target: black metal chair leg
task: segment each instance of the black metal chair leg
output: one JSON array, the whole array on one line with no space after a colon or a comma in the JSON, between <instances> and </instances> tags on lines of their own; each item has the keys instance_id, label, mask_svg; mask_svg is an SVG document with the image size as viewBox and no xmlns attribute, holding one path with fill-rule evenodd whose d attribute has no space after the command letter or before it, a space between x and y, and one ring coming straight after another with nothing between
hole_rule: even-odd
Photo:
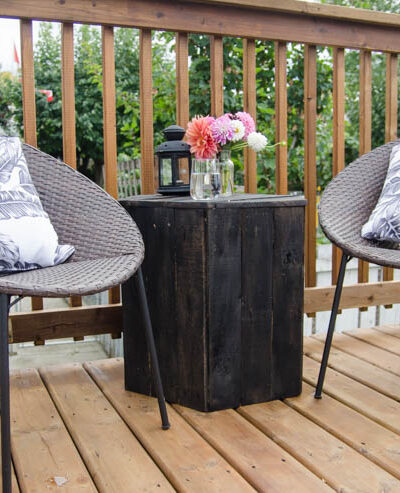
<instances>
[{"instance_id":1,"label":"black metal chair leg","mask_svg":"<svg viewBox=\"0 0 400 493\"><path fill-rule=\"evenodd\" d=\"M150 353L158 401L162 422L162 429L166 430L170 428L162 383L158 360L154 338L151 321L143 278L142 271L140 267L135 274L135 280L146 330L146 338Z\"/></svg>"},{"instance_id":2,"label":"black metal chair leg","mask_svg":"<svg viewBox=\"0 0 400 493\"><path fill-rule=\"evenodd\" d=\"M331 313L328 330L323 353L316 391L314 396L317 400L321 398L322 389L326 372L327 365L332 342L339 304L341 295L346 266L351 257L348 256L342 252L342 257L337 281Z\"/></svg>"},{"instance_id":3,"label":"black metal chair leg","mask_svg":"<svg viewBox=\"0 0 400 493\"><path fill-rule=\"evenodd\" d=\"M9 376L9 357L8 334L8 324L9 296L6 294L0 294L0 375L1 395L0 399L1 411L1 446L2 468L2 477L3 493L11 493L11 442L10 419L10 399Z\"/></svg>"}]
</instances>

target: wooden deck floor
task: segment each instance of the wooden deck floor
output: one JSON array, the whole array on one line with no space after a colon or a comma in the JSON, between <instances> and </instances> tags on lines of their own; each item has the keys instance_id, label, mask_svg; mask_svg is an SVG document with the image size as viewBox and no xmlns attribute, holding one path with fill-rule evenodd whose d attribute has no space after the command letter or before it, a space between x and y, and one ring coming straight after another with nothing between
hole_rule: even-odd
<instances>
[{"instance_id":1,"label":"wooden deck floor","mask_svg":"<svg viewBox=\"0 0 400 493\"><path fill-rule=\"evenodd\" d=\"M172 428L167 432L160 429L155 399L123 391L123 362L120 358L89 363L15 371L12 375L12 439L15 491L43 493L49 491L124 493L153 491L224 492L321 492L334 490L344 492L400 492L400 327L386 326L373 329L363 329L336 336L326 380L326 395L318 402L312 396L323 346L318 337L305 339L304 388L301 397L207 414L176 406L169 407Z\"/></svg>"}]
</instances>

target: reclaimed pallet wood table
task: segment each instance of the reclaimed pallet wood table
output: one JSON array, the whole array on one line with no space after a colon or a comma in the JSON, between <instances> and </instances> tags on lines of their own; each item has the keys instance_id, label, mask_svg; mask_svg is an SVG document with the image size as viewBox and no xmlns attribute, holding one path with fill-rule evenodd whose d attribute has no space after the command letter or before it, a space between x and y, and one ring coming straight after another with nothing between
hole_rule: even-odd
<instances>
[{"instance_id":1,"label":"reclaimed pallet wood table","mask_svg":"<svg viewBox=\"0 0 400 493\"><path fill-rule=\"evenodd\" d=\"M195 201L188 197L138 196L120 201L138 224L143 235L146 249L143 271L167 401L204 411L210 411L298 395L301 391L302 359L303 275L304 213L305 199L297 197L239 194L230 198L211 201ZM128 281L122 288L124 329L125 381L127 390L153 395L150 362L133 281Z\"/></svg>"}]
</instances>

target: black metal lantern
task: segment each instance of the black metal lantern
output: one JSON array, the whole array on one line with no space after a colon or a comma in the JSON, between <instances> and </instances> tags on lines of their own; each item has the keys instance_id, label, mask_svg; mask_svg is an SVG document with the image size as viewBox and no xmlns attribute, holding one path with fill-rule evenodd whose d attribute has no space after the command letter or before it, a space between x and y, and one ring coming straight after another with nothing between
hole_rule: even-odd
<instances>
[{"instance_id":1,"label":"black metal lantern","mask_svg":"<svg viewBox=\"0 0 400 493\"><path fill-rule=\"evenodd\" d=\"M158 163L158 180L159 184L158 193L169 195L181 194L190 195L191 152L190 154L190 145L182 141L186 131L181 127L176 125L172 125L163 130L164 135L167 140L158 146L155 153Z\"/></svg>"}]
</instances>

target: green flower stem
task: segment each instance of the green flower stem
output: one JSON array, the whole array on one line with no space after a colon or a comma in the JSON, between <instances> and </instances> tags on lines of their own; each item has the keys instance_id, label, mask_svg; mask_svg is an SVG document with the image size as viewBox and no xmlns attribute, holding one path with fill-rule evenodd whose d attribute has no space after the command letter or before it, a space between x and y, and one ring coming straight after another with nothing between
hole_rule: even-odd
<instances>
[{"instance_id":1,"label":"green flower stem","mask_svg":"<svg viewBox=\"0 0 400 493\"><path fill-rule=\"evenodd\" d=\"M247 142L239 142L239 143L231 145L225 146L221 149L223 150L238 151L242 150L248 146ZM272 149L280 145L285 146L286 146L286 142L282 141L272 145L267 145L261 152Z\"/></svg>"}]
</instances>

